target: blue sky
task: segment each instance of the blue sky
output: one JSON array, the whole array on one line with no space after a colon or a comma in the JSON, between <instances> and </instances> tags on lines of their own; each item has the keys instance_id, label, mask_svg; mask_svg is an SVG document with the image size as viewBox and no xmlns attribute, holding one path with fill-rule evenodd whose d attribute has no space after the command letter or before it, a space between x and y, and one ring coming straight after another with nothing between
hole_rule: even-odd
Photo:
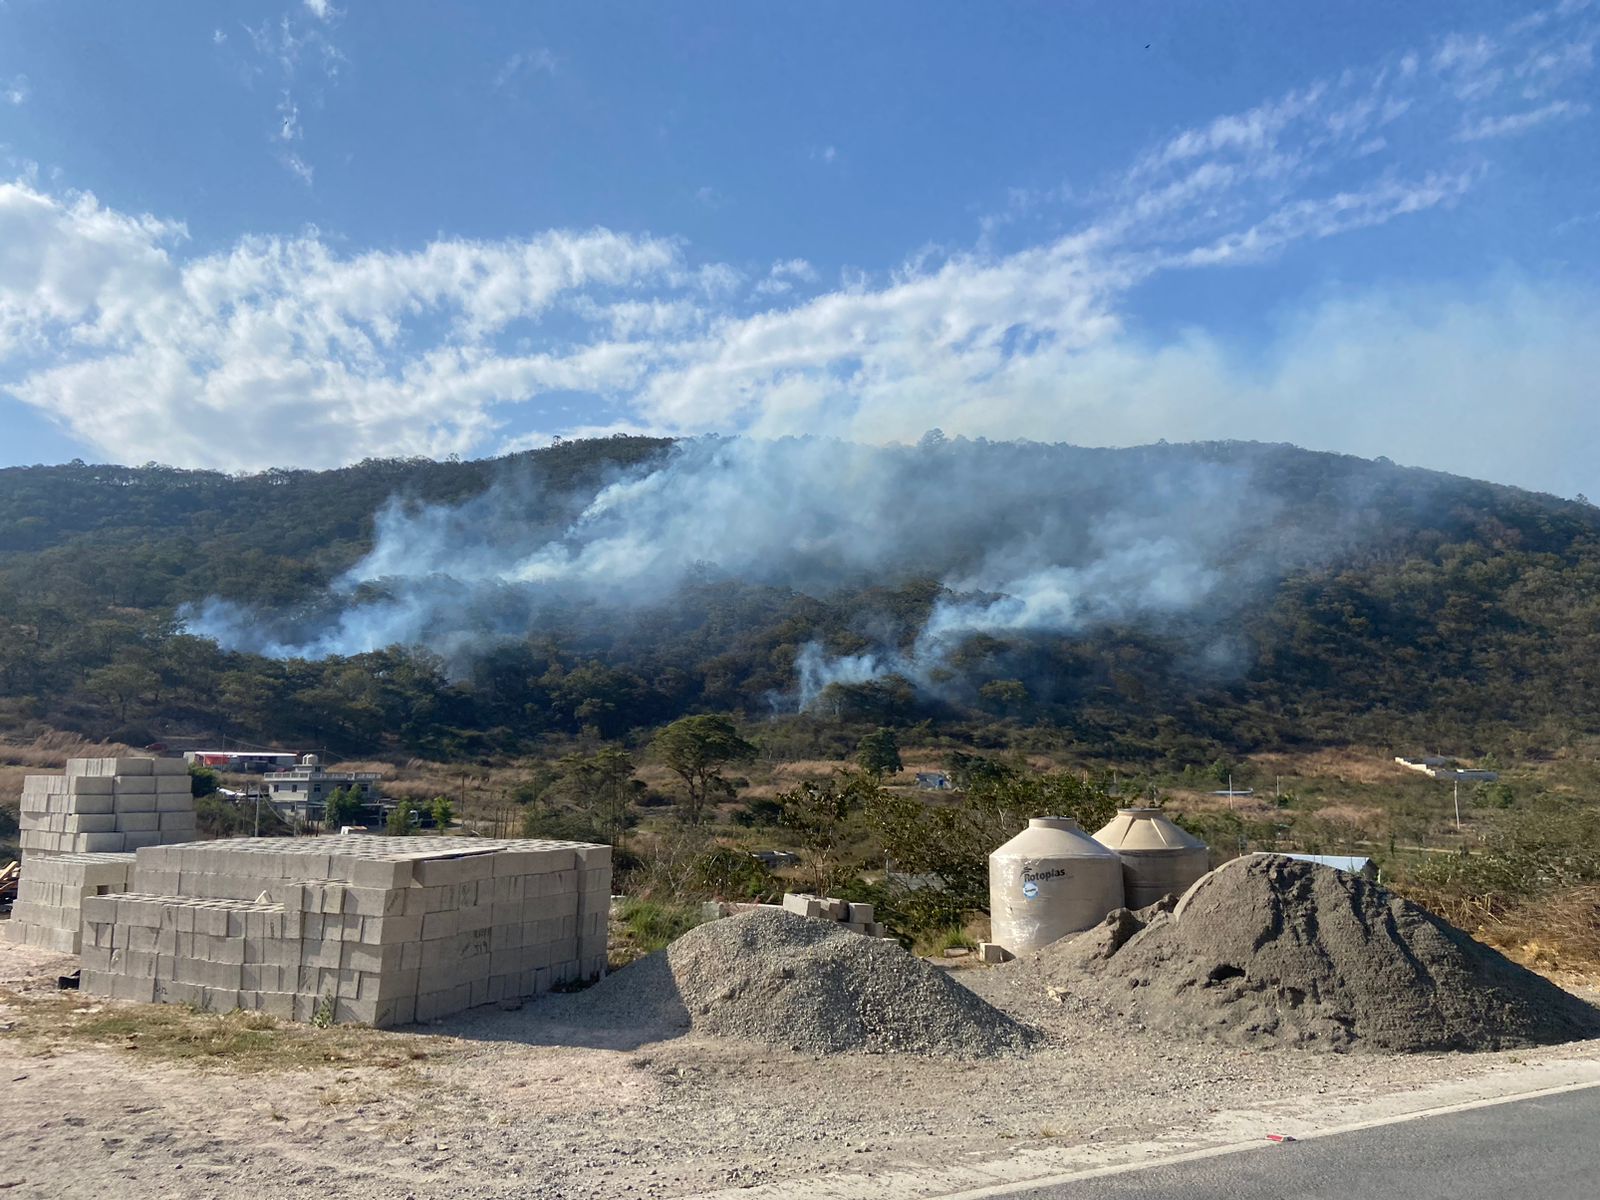
<instances>
[{"instance_id":1,"label":"blue sky","mask_svg":"<svg viewBox=\"0 0 1600 1200\"><path fill-rule=\"evenodd\" d=\"M0 14L0 463L94 459L242 469L331 465L374 455L487 455L585 433L824 433L873 442L914 440L924 431L1102 444L1242 436L1373 455L1556 491L1599 494L1600 146L1594 109L1600 4L1168 2L1102 4L480 5L290 3L158 7L6 0Z\"/></svg>"}]
</instances>

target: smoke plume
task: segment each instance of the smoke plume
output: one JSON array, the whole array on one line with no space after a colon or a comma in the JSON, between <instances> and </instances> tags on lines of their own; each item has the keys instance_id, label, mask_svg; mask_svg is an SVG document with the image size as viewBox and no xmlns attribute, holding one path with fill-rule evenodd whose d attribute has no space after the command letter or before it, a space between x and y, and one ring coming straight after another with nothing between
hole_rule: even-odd
<instances>
[{"instance_id":1,"label":"smoke plume","mask_svg":"<svg viewBox=\"0 0 1600 1200\"><path fill-rule=\"evenodd\" d=\"M687 585L727 579L814 595L928 578L944 584L924 624L909 642L882 635L864 652L831 656L819 641L804 646L796 659L795 699L805 707L830 685L897 676L935 690L951 655L975 635L1077 634L1106 624L1201 630L1196 658L1219 655L1225 618L1266 581L1326 550L1332 534L1287 511L1281 488L1263 487L1256 474L1270 447L1227 446L1228 454L1165 446L1120 452L1023 443L947 441L935 431L915 446L872 447L818 439L702 439L678 443L653 464L622 474L590 496L552 495L528 475L510 475L475 499L453 506L422 506L394 499L376 518L373 549L308 609L272 613L212 599L185 614L189 630L230 648L279 657L350 655L397 644L426 647L456 661L539 631L551 612L580 612L597 627L635 611L681 603Z\"/></svg>"}]
</instances>

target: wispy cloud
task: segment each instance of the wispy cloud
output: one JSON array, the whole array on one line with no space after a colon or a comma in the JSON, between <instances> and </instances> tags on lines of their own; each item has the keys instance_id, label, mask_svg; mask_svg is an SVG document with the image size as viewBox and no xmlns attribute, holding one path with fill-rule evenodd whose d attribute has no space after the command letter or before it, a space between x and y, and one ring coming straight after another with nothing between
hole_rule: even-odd
<instances>
[{"instance_id":1,"label":"wispy cloud","mask_svg":"<svg viewBox=\"0 0 1600 1200\"><path fill-rule=\"evenodd\" d=\"M279 129L273 136L276 140L287 143L298 140L301 136L298 107L289 93L285 92L278 106L280 121Z\"/></svg>"},{"instance_id":2,"label":"wispy cloud","mask_svg":"<svg viewBox=\"0 0 1600 1200\"><path fill-rule=\"evenodd\" d=\"M1557 100L1531 110L1499 116L1485 116L1460 130L1455 137L1462 141L1474 141L1518 135L1553 120L1588 115L1591 110L1588 104Z\"/></svg>"},{"instance_id":3,"label":"wispy cloud","mask_svg":"<svg viewBox=\"0 0 1600 1200\"><path fill-rule=\"evenodd\" d=\"M302 99L314 108L320 105L322 90L336 80L346 59L331 34L344 14L325 0L303 0L302 8L283 13L276 20L264 20L257 26L244 26L249 41L248 79L266 77L276 84L280 98L275 107L275 120L266 137L282 167L309 187L315 174L304 150L289 154L281 147L303 141ZM226 34L221 29L214 31L213 43L220 47L228 42Z\"/></svg>"},{"instance_id":4,"label":"wispy cloud","mask_svg":"<svg viewBox=\"0 0 1600 1200\"><path fill-rule=\"evenodd\" d=\"M288 153L283 156L282 161L288 170L307 187L311 187L314 182L314 168L303 160L298 154Z\"/></svg>"},{"instance_id":5,"label":"wispy cloud","mask_svg":"<svg viewBox=\"0 0 1600 1200\"><path fill-rule=\"evenodd\" d=\"M514 52L502 65L491 79L491 87L498 91L508 91L535 75L554 76L558 70L558 60L553 51L544 47L538 47L531 50Z\"/></svg>"},{"instance_id":6,"label":"wispy cloud","mask_svg":"<svg viewBox=\"0 0 1600 1200\"><path fill-rule=\"evenodd\" d=\"M13 106L20 106L26 103L32 93L28 77L24 75L17 75L0 87L0 97L7 103Z\"/></svg>"}]
</instances>

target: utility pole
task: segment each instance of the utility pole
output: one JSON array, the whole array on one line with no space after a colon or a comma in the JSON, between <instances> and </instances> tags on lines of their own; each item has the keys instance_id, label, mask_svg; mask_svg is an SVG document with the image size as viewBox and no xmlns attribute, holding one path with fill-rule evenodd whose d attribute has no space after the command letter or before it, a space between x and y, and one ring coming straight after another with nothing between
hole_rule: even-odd
<instances>
[{"instance_id":1,"label":"utility pole","mask_svg":"<svg viewBox=\"0 0 1600 1200\"><path fill-rule=\"evenodd\" d=\"M261 787L258 785L255 789L255 797L256 801L255 808L254 831L254 836L260 837L260 818L262 795Z\"/></svg>"},{"instance_id":2,"label":"utility pole","mask_svg":"<svg viewBox=\"0 0 1600 1200\"><path fill-rule=\"evenodd\" d=\"M1454 780L1454 793L1455 823L1458 830L1461 828L1461 820L1459 800L1459 779Z\"/></svg>"}]
</instances>

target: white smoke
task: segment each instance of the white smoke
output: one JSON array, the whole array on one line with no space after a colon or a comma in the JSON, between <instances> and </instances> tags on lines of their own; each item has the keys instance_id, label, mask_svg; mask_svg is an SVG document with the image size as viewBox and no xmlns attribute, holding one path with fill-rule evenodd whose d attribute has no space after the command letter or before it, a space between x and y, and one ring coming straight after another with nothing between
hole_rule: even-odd
<instances>
[{"instance_id":1,"label":"white smoke","mask_svg":"<svg viewBox=\"0 0 1600 1200\"><path fill-rule=\"evenodd\" d=\"M455 659L537 631L555 605L582 612L597 628L642 608L681 603L684 585L724 579L824 596L843 588L891 587L912 579L936 579L945 586L918 632L907 641L868 627L858 631L870 647L833 655L816 639L796 656L796 701L807 706L828 687L896 675L936 691L952 654L974 635L1077 634L1104 624L1161 627L1173 620L1214 624L1260 583L1306 557L1328 534L1284 523L1280 504L1252 478L1256 462L1272 448L1233 446L1226 455L1170 446L1123 453L1031 444L928 440L916 447L870 447L817 439L771 441L710 439L678 443L658 462L619 477L587 499L550 495L522 477L509 477L479 497L449 507L392 502L376 517L373 549L312 608L296 613L264 612L212 599L185 614L188 630L234 648L279 657L350 655L398 644L421 646Z\"/></svg>"}]
</instances>

